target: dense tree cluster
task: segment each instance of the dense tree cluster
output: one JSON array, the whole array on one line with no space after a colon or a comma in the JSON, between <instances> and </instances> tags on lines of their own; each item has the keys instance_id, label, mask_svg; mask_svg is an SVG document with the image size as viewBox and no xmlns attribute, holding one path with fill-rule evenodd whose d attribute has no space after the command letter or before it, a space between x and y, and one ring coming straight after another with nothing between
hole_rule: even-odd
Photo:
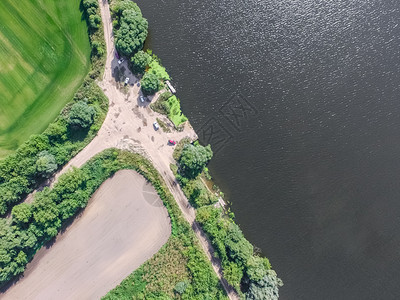
<instances>
[{"instance_id":1,"label":"dense tree cluster","mask_svg":"<svg viewBox=\"0 0 400 300\"><path fill-rule=\"evenodd\" d=\"M90 128L88 132L84 131L83 139L76 140L72 137L78 132L81 132L81 127L69 128L68 123L71 115L70 110L78 104L74 104L71 108L65 109L61 114L56 121L49 125L43 134L36 135L32 135L29 140L20 146L14 154L10 155L0 162L0 214L4 214L12 205L20 201L26 194L30 192L46 178L50 176L58 167L64 164L74 155L87 144L99 127L94 128ZM83 102L80 100L86 99L85 108L91 112L97 111L95 118L96 122L101 122L107 108L107 100L101 90L94 81L87 81L76 94L75 98L78 103Z\"/></svg>"},{"instance_id":2,"label":"dense tree cluster","mask_svg":"<svg viewBox=\"0 0 400 300\"><path fill-rule=\"evenodd\" d=\"M136 4L129 0L122 0L124 1L119 1L111 8L116 22L114 22L115 38L115 43L117 51L121 54L130 58L137 52L143 48L143 45L148 33L148 22L142 15L140 10Z\"/></svg>"},{"instance_id":3,"label":"dense tree cluster","mask_svg":"<svg viewBox=\"0 0 400 300\"><path fill-rule=\"evenodd\" d=\"M224 272L224 278L239 291L243 282L249 288L245 292L247 299L261 300L262 299L277 299L279 287L282 285L282 281L277 277L275 272L271 270L271 266L267 258L260 257L253 254L253 247L245 238L239 227L231 220L223 217L221 209L210 206L205 206L197 210L196 219L201 225L210 238L218 254L222 261Z\"/></svg>"},{"instance_id":4,"label":"dense tree cluster","mask_svg":"<svg viewBox=\"0 0 400 300\"><path fill-rule=\"evenodd\" d=\"M210 192L199 175L202 172L206 173L205 167L213 155L210 146L205 147L201 146L197 143L191 144L188 139L180 141L174 151L173 158L179 162L179 167L171 164L171 168L182 187L183 191L191 203L197 208L196 219L200 224L210 239L222 263L224 277L241 295L247 299L257 300L266 299L277 299L279 287L283 284L271 267L268 259L254 254L254 248L251 244L244 236L238 225L233 220L233 214L225 215L222 209L211 205L218 200L217 196Z\"/></svg>"},{"instance_id":5,"label":"dense tree cluster","mask_svg":"<svg viewBox=\"0 0 400 300\"><path fill-rule=\"evenodd\" d=\"M101 16L100 9L99 5L97 0L83 0L81 3L81 7L83 11L83 16L85 17L86 21L89 31L89 38L92 50L91 51L91 69L89 73L90 78L95 79L99 77L103 70L105 62L105 47L104 35Z\"/></svg>"},{"instance_id":6,"label":"dense tree cluster","mask_svg":"<svg viewBox=\"0 0 400 300\"><path fill-rule=\"evenodd\" d=\"M95 30L99 28L101 24L101 17L97 14L98 10L97 9L99 8L98 1L96 0L82 0L82 4L85 10L87 16L89 28L91 30Z\"/></svg>"},{"instance_id":7,"label":"dense tree cluster","mask_svg":"<svg viewBox=\"0 0 400 300\"><path fill-rule=\"evenodd\" d=\"M56 236L63 222L75 214L81 208L85 207L91 195L99 186L114 170L112 167L108 168L101 164L101 160L107 159L113 156L112 150L104 153L96 160L90 162L81 169L75 169L61 176L53 189L46 188L42 191L36 193L32 203L23 203L12 207L12 220L0 219L0 284L4 283L14 276L24 271L26 264L41 247L45 243L55 236Z\"/></svg>"}]
</instances>

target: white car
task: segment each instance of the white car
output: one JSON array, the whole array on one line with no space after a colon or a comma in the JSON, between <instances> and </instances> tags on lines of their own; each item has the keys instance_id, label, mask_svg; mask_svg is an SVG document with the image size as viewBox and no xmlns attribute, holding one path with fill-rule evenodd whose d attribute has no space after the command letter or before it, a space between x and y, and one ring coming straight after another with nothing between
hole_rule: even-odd
<instances>
[{"instance_id":1,"label":"white car","mask_svg":"<svg viewBox=\"0 0 400 300\"><path fill-rule=\"evenodd\" d=\"M118 60L118 63L119 65L123 63L124 62L124 58L122 58Z\"/></svg>"},{"instance_id":2,"label":"white car","mask_svg":"<svg viewBox=\"0 0 400 300\"><path fill-rule=\"evenodd\" d=\"M129 77L126 77L126 78L124 82L126 86L129 82Z\"/></svg>"},{"instance_id":3,"label":"white car","mask_svg":"<svg viewBox=\"0 0 400 300\"><path fill-rule=\"evenodd\" d=\"M145 102L145 97L144 96L140 96L140 102L143 103Z\"/></svg>"},{"instance_id":4,"label":"white car","mask_svg":"<svg viewBox=\"0 0 400 300\"><path fill-rule=\"evenodd\" d=\"M153 125L155 130L158 130L159 128L159 126L157 122L154 122Z\"/></svg>"}]
</instances>

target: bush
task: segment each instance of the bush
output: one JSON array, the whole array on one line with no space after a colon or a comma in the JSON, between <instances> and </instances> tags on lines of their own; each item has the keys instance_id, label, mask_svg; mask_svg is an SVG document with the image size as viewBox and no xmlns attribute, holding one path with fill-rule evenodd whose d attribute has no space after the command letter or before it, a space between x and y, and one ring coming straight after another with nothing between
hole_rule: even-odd
<instances>
[{"instance_id":1,"label":"bush","mask_svg":"<svg viewBox=\"0 0 400 300\"><path fill-rule=\"evenodd\" d=\"M179 282L175 285L174 289L177 293L181 295L184 294L185 291L188 285L187 282L182 281L180 282Z\"/></svg>"},{"instance_id":2,"label":"bush","mask_svg":"<svg viewBox=\"0 0 400 300\"><path fill-rule=\"evenodd\" d=\"M155 75L151 73L146 73L143 77L141 81L140 80L141 85L141 89L144 95L151 95L156 93L160 88L160 82L156 75Z\"/></svg>"},{"instance_id":3,"label":"bush","mask_svg":"<svg viewBox=\"0 0 400 300\"><path fill-rule=\"evenodd\" d=\"M153 74L157 76L158 79L163 80L170 80L170 76L169 75L166 71L166 70L163 66L162 67L158 61L153 59L149 65L149 69L148 72Z\"/></svg>"},{"instance_id":4,"label":"bush","mask_svg":"<svg viewBox=\"0 0 400 300\"><path fill-rule=\"evenodd\" d=\"M195 179L197 180L190 180L183 188L183 190L185 194L194 207L198 208L203 206L212 204L217 202L218 200L213 194L209 192L207 188L203 183L200 178Z\"/></svg>"}]
</instances>

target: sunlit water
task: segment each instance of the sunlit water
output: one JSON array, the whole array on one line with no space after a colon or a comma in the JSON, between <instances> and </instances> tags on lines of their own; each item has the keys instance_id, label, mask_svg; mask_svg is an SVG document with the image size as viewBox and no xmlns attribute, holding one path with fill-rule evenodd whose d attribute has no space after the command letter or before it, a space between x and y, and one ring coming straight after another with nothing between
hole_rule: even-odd
<instances>
[{"instance_id":1,"label":"sunlit water","mask_svg":"<svg viewBox=\"0 0 400 300\"><path fill-rule=\"evenodd\" d=\"M210 142L216 152L210 167L212 174L231 202L238 221L247 237L267 255L285 284L281 291L281 299L400 299L400 101L399 97L400 35L400 1L379 1L255 0L215 1L139 0L139 4L150 23L150 36L148 44L161 58L172 76L185 112L204 142ZM243 112L240 116L230 114L234 110ZM211 126L215 133L208 135Z\"/></svg>"}]
</instances>

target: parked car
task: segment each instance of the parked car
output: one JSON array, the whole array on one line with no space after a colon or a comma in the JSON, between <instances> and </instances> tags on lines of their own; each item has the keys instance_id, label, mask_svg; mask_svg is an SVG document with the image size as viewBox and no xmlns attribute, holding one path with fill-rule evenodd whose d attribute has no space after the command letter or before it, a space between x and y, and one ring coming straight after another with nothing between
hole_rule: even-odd
<instances>
[{"instance_id":1,"label":"parked car","mask_svg":"<svg viewBox=\"0 0 400 300\"><path fill-rule=\"evenodd\" d=\"M141 103L144 103L146 99L145 98L144 96L140 96L139 98Z\"/></svg>"},{"instance_id":2,"label":"parked car","mask_svg":"<svg viewBox=\"0 0 400 300\"><path fill-rule=\"evenodd\" d=\"M126 86L129 82L129 77L126 77L126 78L124 82Z\"/></svg>"},{"instance_id":3,"label":"parked car","mask_svg":"<svg viewBox=\"0 0 400 300\"><path fill-rule=\"evenodd\" d=\"M168 143L171 145L176 145L176 141L172 140L168 140Z\"/></svg>"},{"instance_id":4,"label":"parked car","mask_svg":"<svg viewBox=\"0 0 400 300\"><path fill-rule=\"evenodd\" d=\"M159 129L159 124L156 122L154 122L153 125L154 129L157 130Z\"/></svg>"},{"instance_id":5,"label":"parked car","mask_svg":"<svg viewBox=\"0 0 400 300\"><path fill-rule=\"evenodd\" d=\"M122 58L118 60L118 63L119 65L123 63L124 62L124 58Z\"/></svg>"}]
</instances>

